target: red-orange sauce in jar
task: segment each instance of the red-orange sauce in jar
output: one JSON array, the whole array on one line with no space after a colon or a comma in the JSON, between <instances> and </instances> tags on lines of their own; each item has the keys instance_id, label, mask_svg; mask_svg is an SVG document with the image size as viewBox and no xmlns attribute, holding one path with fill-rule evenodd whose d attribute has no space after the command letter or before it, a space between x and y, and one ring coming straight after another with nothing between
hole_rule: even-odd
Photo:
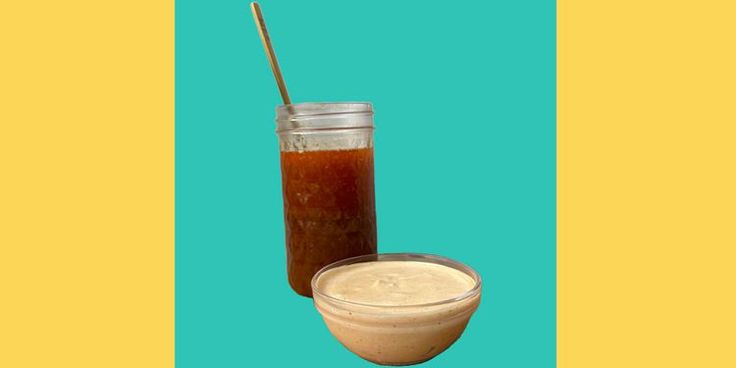
<instances>
[{"instance_id":1,"label":"red-orange sauce in jar","mask_svg":"<svg viewBox=\"0 0 736 368\"><path fill-rule=\"evenodd\" d=\"M298 293L305 296L312 296L310 281L317 271L328 264L349 257L376 253L377 248L374 181L373 147L356 149L281 152L281 161L286 240L288 277L291 287Z\"/></svg>"}]
</instances>

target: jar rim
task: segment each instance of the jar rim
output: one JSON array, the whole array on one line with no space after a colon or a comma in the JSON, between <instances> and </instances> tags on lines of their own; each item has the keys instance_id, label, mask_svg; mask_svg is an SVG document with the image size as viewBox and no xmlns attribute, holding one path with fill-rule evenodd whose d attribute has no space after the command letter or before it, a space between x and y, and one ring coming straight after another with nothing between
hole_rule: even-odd
<instances>
[{"instance_id":1,"label":"jar rim","mask_svg":"<svg viewBox=\"0 0 736 368\"><path fill-rule=\"evenodd\" d=\"M325 115L340 114L374 114L371 102L306 102L297 104L283 105L277 106L277 121L289 120L302 117L316 117Z\"/></svg>"},{"instance_id":2,"label":"jar rim","mask_svg":"<svg viewBox=\"0 0 736 368\"><path fill-rule=\"evenodd\" d=\"M292 132L298 132L344 129L374 129L372 104L368 102L308 102L296 104L278 106L276 113L277 133Z\"/></svg>"}]
</instances>

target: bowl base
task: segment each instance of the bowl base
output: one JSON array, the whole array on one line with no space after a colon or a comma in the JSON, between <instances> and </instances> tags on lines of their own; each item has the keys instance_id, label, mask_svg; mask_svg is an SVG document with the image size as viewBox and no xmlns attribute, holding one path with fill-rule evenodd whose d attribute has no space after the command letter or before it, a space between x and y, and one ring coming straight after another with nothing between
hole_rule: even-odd
<instances>
[{"instance_id":1,"label":"bowl base","mask_svg":"<svg viewBox=\"0 0 736 368\"><path fill-rule=\"evenodd\" d=\"M379 365L390 366L407 366L419 364L426 362L434 358L436 356L433 356L428 358L415 361L407 362L382 362L380 361L363 358L364 359L372 363L374 363Z\"/></svg>"}]
</instances>

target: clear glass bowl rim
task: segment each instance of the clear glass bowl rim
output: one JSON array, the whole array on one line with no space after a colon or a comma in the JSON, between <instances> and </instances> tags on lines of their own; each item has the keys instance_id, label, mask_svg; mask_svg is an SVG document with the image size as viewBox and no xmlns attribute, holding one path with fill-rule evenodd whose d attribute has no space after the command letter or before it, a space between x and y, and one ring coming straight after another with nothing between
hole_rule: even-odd
<instances>
[{"instance_id":1,"label":"clear glass bowl rim","mask_svg":"<svg viewBox=\"0 0 736 368\"><path fill-rule=\"evenodd\" d=\"M313 277L311 281L311 288L314 295L324 298L329 301L349 305L376 308L389 308L393 309L400 308L406 308L429 307L458 302L469 299L480 294L482 286L482 280L480 274L468 265L462 263L443 256L421 253L379 253L352 257L340 260L327 265L320 269ZM474 279L475 283L474 287L466 292L455 297L428 303L401 305L382 305L366 303L353 302L333 297L322 292L317 286L317 282L320 276L327 271L335 268L351 264L372 261L413 261L439 264L445 266L450 267L465 273Z\"/></svg>"}]
</instances>

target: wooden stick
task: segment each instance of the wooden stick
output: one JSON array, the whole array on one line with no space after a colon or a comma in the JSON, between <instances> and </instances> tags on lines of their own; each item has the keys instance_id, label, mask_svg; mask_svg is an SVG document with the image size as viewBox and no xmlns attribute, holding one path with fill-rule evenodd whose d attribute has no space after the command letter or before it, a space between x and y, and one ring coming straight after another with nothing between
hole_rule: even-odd
<instances>
[{"instance_id":1,"label":"wooden stick","mask_svg":"<svg viewBox=\"0 0 736 368\"><path fill-rule=\"evenodd\" d=\"M290 105L291 103L285 83L279 67L279 65L264 21L259 4L255 1L250 4L254 19L257 25L260 37L263 43L267 56L278 86L284 105Z\"/></svg>"}]
</instances>

